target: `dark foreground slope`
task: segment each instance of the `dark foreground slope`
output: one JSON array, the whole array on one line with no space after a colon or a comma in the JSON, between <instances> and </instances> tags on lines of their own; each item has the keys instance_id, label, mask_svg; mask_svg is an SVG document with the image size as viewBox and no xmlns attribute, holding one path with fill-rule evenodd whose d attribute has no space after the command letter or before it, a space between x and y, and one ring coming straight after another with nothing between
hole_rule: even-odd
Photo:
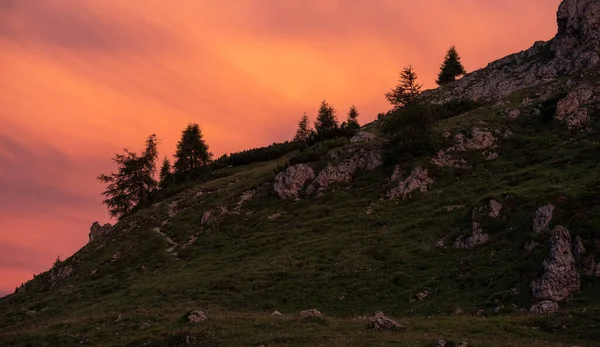
<instances>
[{"instance_id":1,"label":"dark foreground slope","mask_svg":"<svg viewBox=\"0 0 600 347\"><path fill-rule=\"evenodd\" d=\"M217 179L197 185L136 213L105 230L95 228L95 238L77 253L0 300L0 346L366 346L434 346L437 339L468 342L470 346L595 346L600 339L600 192L600 118L598 114L600 83L597 67L558 77L513 92L480 99L482 107L435 123L437 154L405 162L384 164L382 150L386 140L367 136L329 146L319 144L310 151L327 153L319 158L293 152L278 160L219 170ZM406 329L385 332L368 329L366 316L380 310L402 323ZM539 315L529 311L540 302L558 303L558 312ZM186 314L190 309L203 309L209 320L190 324ZM314 307L324 313L321 318L301 319L297 312ZM362 130L377 136L377 123ZM275 309L284 315L270 315Z\"/></svg>"}]
</instances>

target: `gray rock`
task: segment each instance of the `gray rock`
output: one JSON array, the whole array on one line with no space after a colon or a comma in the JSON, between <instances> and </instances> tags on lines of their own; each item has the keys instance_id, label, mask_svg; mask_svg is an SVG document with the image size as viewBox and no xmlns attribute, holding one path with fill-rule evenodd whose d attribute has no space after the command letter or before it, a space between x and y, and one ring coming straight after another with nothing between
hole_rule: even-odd
<instances>
[{"instance_id":1,"label":"gray rock","mask_svg":"<svg viewBox=\"0 0 600 347\"><path fill-rule=\"evenodd\" d=\"M477 246L487 243L489 240L489 235L484 233L483 232L478 222L472 222L472 233L469 237L460 236L456 239L454 243L454 247L458 249L471 249Z\"/></svg>"},{"instance_id":2,"label":"gray rock","mask_svg":"<svg viewBox=\"0 0 600 347\"><path fill-rule=\"evenodd\" d=\"M491 200L490 201L490 208L489 217L496 218L500 216L501 211L503 207L502 204L497 201L493 199Z\"/></svg>"},{"instance_id":3,"label":"gray rock","mask_svg":"<svg viewBox=\"0 0 600 347\"><path fill-rule=\"evenodd\" d=\"M61 265L51 270L50 277L50 281L54 282L67 279L72 274L73 270L72 266L70 265Z\"/></svg>"},{"instance_id":4,"label":"gray rock","mask_svg":"<svg viewBox=\"0 0 600 347\"><path fill-rule=\"evenodd\" d=\"M533 221L533 230L537 233L549 230L548 229L549 224L552 219L554 210L555 208L552 204L548 204L539 208L535 213Z\"/></svg>"},{"instance_id":5,"label":"gray rock","mask_svg":"<svg viewBox=\"0 0 600 347\"><path fill-rule=\"evenodd\" d=\"M314 309L309 309L307 310L301 311L299 314L301 318L317 317L321 317L323 315L318 310Z\"/></svg>"},{"instance_id":6,"label":"gray rock","mask_svg":"<svg viewBox=\"0 0 600 347\"><path fill-rule=\"evenodd\" d=\"M554 313L558 311L559 307L558 303L552 301L546 300L531 306L530 310L529 312L533 314L545 314Z\"/></svg>"},{"instance_id":7,"label":"gray rock","mask_svg":"<svg viewBox=\"0 0 600 347\"><path fill-rule=\"evenodd\" d=\"M562 226L557 226L553 230L549 245L549 256L543 263L543 267L544 271L540 278L532 281L532 286L533 298L535 302L564 300L573 294L580 291L580 278L575 266L575 260L572 253L571 237L569 231Z\"/></svg>"},{"instance_id":8,"label":"gray rock","mask_svg":"<svg viewBox=\"0 0 600 347\"><path fill-rule=\"evenodd\" d=\"M206 321L208 318L205 312L201 310L193 310L189 312L188 317L188 321L191 323L200 323Z\"/></svg>"},{"instance_id":9,"label":"gray rock","mask_svg":"<svg viewBox=\"0 0 600 347\"><path fill-rule=\"evenodd\" d=\"M315 178L315 174L312 168L305 164L298 164L289 167L285 170L281 172L275 177L274 190L278 197L282 199L288 199L297 197L300 191L307 182Z\"/></svg>"},{"instance_id":10,"label":"gray rock","mask_svg":"<svg viewBox=\"0 0 600 347\"><path fill-rule=\"evenodd\" d=\"M334 164L330 164L321 171L314 180L307 188L306 191L308 194L312 194L323 191L329 186L335 183L347 183L351 182L356 173L360 171L368 171L373 170L383 164L383 160L381 151L375 148L371 149L365 148L358 151L348 158Z\"/></svg>"},{"instance_id":11,"label":"gray rock","mask_svg":"<svg viewBox=\"0 0 600 347\"><path fill-rule=\"evenodd\" d=\"M112 230L112 225L108 223L107 223L102 226L96 221L97 222L94 222L90 228L89 239L89 243L93 242L94 240L99 238L101 237Z\"/></svg>"},{"instance_id":12,"label":"gray rock","mask_svg":"<svg viewBox=\"0 0 600 347\"><path fill-rule=\"evenodd\" d=\"M587 108L583 107L583 105L591 101L595 94L595 92L592 88L584 86L578 90L572 92L558 102L557 104L555 117L558 121L566 123L569 129L579 128L587 124L590 120Z\"/></svg>"},{"instance_id":13,"label":"gray rock","mask_svg":"<svg viewBox=\"0 0 600 347\"><path fill-rule=\"evenodd\" d=\"M429 187L434 181L429 175L428 170L419 167L414 168L406 179L401 180L397 183L396 187L392 188L388 195L392 199L396 198L400 198L405 199L410 196L412 192L418 191L423 192L427 192ZM395 174L391 177L399 176ZM394 171L396 172L396 168Z\"/></svg>"},{"instance_id":14,"label":"gray rock","mask_svg":"<svg viewBox=\"0 0 600 347\"><path fill-rule=\"evenodd\" d=\"M388 317L382 312L378 311L379 312L375 312L373 316L369 317L369 324L373 329L378 330L396 330L404 327L396 321Z\"/></svg>"}]
</instances>

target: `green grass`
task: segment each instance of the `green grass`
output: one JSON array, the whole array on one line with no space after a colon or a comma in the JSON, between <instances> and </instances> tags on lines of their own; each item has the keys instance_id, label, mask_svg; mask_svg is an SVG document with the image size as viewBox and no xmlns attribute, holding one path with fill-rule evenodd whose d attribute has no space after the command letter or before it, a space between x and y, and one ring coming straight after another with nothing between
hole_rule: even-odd
<instances>
[{"instance_id":1,"label":"green grass","mask_svg":"<svg viewBox=\"0 0 600 347\"><path fill-rule=\"evenodd\" d=\"M74 269L69 278L52 284L49 273L39 274L24 290L0 300L0 346L66 346L78 344L104 346L185 346L219 346L432 346L437 338L469 342L469 346L505 346L508 340L514 346L587 346L598 340L600 280L583 277L582 292L561 304L561 314L536 319L525 314L531 303L531 280L538 276L547 253L547 234L536 234L530 229L535 208L551 202L557 207L552 225L562 224L586 240L587 253L599 253L594 243L600 229L600 180L597 176L600 135L598 119L585 131L568 131L565 126L533 114L538 104L520 105L524 94L510 96L503 107L519 107L523 116L511 122L502 116L502 108L486 106L436 123L435 132L467 133L473 126L494 131L499 159L487 162L480 153L463 153L470 169L436 168L425 157L401 164L406 170L423 164L436 180L427 193L414 193L410 200L382 200L390 186L391 166L359 174L349 185L334 185L321 196L282 201L271 192L274 176L296 152L277 160L223 169L214 180L197 185L124 219L105 240L92 243L61 263ZM458 236L470 234L472 210L481 209L476 218L491 242L471 250L456 250L451 245ZM360 318L377 310L390 314L409 328L399 332L372 332ZM254 189L255 197L234 214L228 214L211 225L201 225L203 213L223 205L233 210L243 192ZM211 319L203 325L190 325L180 319L187 310L198 307L207 310ZM314 307L324 312L326 318L313 322L299 321L297 311ZM491 218L486 214L490 198L503 204L500 218ZM166 252L171 244L153 229L158 228L178 244L173 253ZM410 302L415 293L426 290L431 294L424 301ZM532 239L541 245L528 254L523 246ZM449 147L452 141L439 139L439 150ZM268 315L274 309L288 314L280 318ZM446 241L447 249L435 247L440 238ZM334 151L349 151L357 145L346 145ZM182 249L191 236L197 237L196 242ZM450 316L459 307L466 316ZM488 319L473 316L481 309ZM169 218L169 209L176 206L177 213ZM310 163L318 169L326 163ZM461 207L448 212L449 205ZM140 329L148 321L151 326Z\"/></svg>"}]
</instances>

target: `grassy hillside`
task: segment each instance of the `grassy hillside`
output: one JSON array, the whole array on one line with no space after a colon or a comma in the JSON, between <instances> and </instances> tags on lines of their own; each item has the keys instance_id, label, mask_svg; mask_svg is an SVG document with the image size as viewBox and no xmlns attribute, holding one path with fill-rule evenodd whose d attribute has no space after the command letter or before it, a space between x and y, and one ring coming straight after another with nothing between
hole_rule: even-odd
<instances>
[{"instance_id":1,"label":"grassy hillside","mask_svg":"<svg viewBox=\"0 0 600 347\"><path fill-rule=\"evenodd\" d=\"M439 168L426 157L399 164L407 171L418 165L428 169L434 181L427 192L414 193L408 200L384 198L391 185L392 164L356 175L351 183L332 186L320 196L302 196L297 200L280 200L273 192L274 177L298 151L276 160L221 169L217 179L197 185L120 221L109 235L91 243L52 270L39 275L18 292L0 300L0 340L3 346L64 346L77 345L112 346L348 346L382 345L397 346L432 346L438 337L479 346L517 346L593 345L600 340L600 279L582 275L582 292L561 304L561 313L537 318L526 313L532 303L530 282L540 274L547 253L548 234L532 232L532 217L537 208L550 202L557 207L551 225L565 225L573 235L584 238L589 253L597 252L593 245L600 229L600 181L599 170L600 119L594 119L585 129L571 130L553 119L556 96L568 90L564 81L524 91L461 115L435 123L437 149L452 147L454 134L470 132L475 127L493 132L498 158L489 160L477 150L460 153L469 168ZM492 198L503 205L499 218L482 212L477 216L482 229L491 237L488 243L469 250L455 249L452 244L457 237L470 234L473 210L486 211ZM367 329L364 317L380 309L408 327L401 332L378 332ZM366 144L349 144L333 149L323 161L309 163L318 169L338 159L332 153L351 153ZM209 321L193 326L183 316L192 308L206 309ZM323 319L299 320L298 311L317 307L324 315ZM506 118L506 110L520 109L520 116L513 120ZM55 279L63 268L73 269L66 279ZM540 244L529 253L523 248L529 240ZM415 293L429 291L425 300L414 300ZM279 318L269 315L275 309L285 314ZM216 218L207 223L207 210ZM368 145L383 146L385 139ZM376 122L369 130L377 132Z\"/></svg>"}]
</instances>

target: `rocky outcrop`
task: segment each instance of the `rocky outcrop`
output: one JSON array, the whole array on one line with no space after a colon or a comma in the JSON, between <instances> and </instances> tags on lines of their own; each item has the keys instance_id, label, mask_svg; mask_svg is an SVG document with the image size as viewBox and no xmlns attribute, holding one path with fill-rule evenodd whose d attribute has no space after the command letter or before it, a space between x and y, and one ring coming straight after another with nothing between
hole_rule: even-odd
<instances>
[{"instance_id":1,"label":"rocky outcrop","mask_svg":"<svg viewBox=\"0 0 600 347\"><path fill-rule=\"evenodd\" d=\"M483 232L478 222L472 222L472 234L467 237L461 235L456 239L454 243L454 247L458 249L471 249L477 246L487 243L489 240L489 235L484 233Z\"/></svg>"},{"instance_id":2,"label":"rocky outcrop","mask_svg":"<svg viewBox=\"0 0 600 347\"><path fill-rule=\"evenodd\" d=\"M285 170L281 172L275 177L274 190L278 197L282 199L288 199L297 197L300 191L307 182L315 178L315 174L312 168L305 164L298 164L289 167Z\"/></svg>"},{"instance_id":3,"label":"rocky outcrop","mask_svg":"<svg viewBox=\"0 0 600 347\"><path fill-rule=\"evenodd\" d=\"M456 145L450 148L446 151L453 152L478 151L486 150L491 148L495 146L496 140L494 136L490 131L484 130L477 128L471 129L470 137L460 134L455 135Z\"/></svg>"},{"instance_id":4,"label":"rocky outcrop","mask_svg":"<svg viewBox=\"0 0 600 347\"><path fill-rule=\"evenodd\" d=\"M376 330L398 330L404 327L396 321L388 317L382 312L378 311L373 314L369 319L369 323L370 327Z\"/></svg>"},{"instance_id":5,"label":"rocky outcrop","mask_svg":"<svg viewBox=\"0 0 600 347\"><path fill-rule=\"evenodd\" d=\"M447 152L441 149L435 156L431 158L431 162L435 165L439 167L462 168L468 168L468 164L464 159L458 158Z\"/></svg>"},{"instance_id":6,"label":"rocky outcrop","mask_svg":"<svg viewBox=\"0 0 600 347\"><path fill-rule=\"evenodd\" d=\"M533 230L537 233L543 232L548 230L549 224L552 219L555 207L551 203L541 207L537 209L534 216L533 223Z\"/></svg>"},{"instance_id":7,"label":"rocky outcrop","mask_svg":"<svg viewBox=\"0 0 600 347\"><path fill-rule=\"evenodd\" d=\"M302 311L299 314L301 318L320 317L322 316L321 312L315 309L310 309Z\"/></svg>"},{"instance_id":8,"label":"rocky outcrop","mask_svg":"<svg viewBox=\"0 0 600 347\"><path fill-rule=\"evenodd\" d=\"M591 87L587 86L579 89L570 93L565 97L557 102L555 118L559 121L567 124L569 129L579 128L587 124L590 119L588 108L584 107L584 105L594 101L595 92Z\"/></svg>"},{"instance_id":9,"label":"rocky outcrop","mask_svg":"<svg viewBox=\"0 0 600 347\"><path fill-rule=\"evenodd\" d=\"M72 274L73 270L72 266L70 265L61 265L51 270L50 279L53 283L54 282L66 279Z\"/></svg>"},{"instance_id":10,"label":"rocky outcrop","mask_svg":"<svg viewBox=\"0 0 600 347\"><path fill-rule=\"evenodd\" d=\"M494 218L496 218L500 216L501 211L503 207L502 204L497 201L493 199L491 200L490 201L490 208L489 217Z\"/></svg>"},{"instance_id":11,"label":"rocky outcrop","mask_svg":"<svg viewBox=\"0 0 600 347\"><path fill-rule=\"evenodd\" d=\"M559 307L558 303L551 301L546 300L536 304L532 305L529 311L532 314L539 314L537 315L548 314L558 312Z\"/></svg>"},{"instance_id":12,"label":"rocky outcrop","mask_svg":"<svg viewBox=\"0 0 600 347\"><path fill-rule=\"evenodd\" d=\"M368 142L369 142L374 140L378 138L373 133L362 131L360 131L350 139L351 143Z\"/></svg>"},{"instance_id":13,"label":"rocky outcrop","mask_svg":"<svg viewBox=\"0 0 600 347\"><path fill-rule=\"evenodd\" d=\"M427 192L429 187L434 181L429 175L428 170L424 169L421 167L417 167L413 169L407 178L403 180L399 180L399 176L401 177L399 166L394 169L394 173L392 176L392 181L398 180L396 187L392 188L388 195L391 199L398 198L406 199L411 193L416 191Z\"/></svg>"},{"instance_id":14,"label":"rocky outcrop","mask_svg":"<svg viewBox=\"0 0 600 347\"><path fill-rule=\"evenodd\" d=\"M366 148L358 151L348 158L334 164L330 164L321 171L310 185L307 187L306 192L309 194L313 194L324 190L329 186L336 183L347 183L351 182L356 173L360 171L368 171L373 170L383 164L382 154L380 150L375 148L371 149Z\"/></svg>"},{"instance_id":15,"label":"rocky outcrop","mask_svg":"<svg viewBox=\"0 0 600 347\"><path fill-rule=\"evenodd\" d=\"M92 225L90 229L89 237L89 241L87 242L92 242L112 230L112 225L108 223L107 223L102 226L96 221Z\"/></svg>"},{"instance_id":16,"label":"rocky outcrop","mask_svg":"<svg viewBox=\"0 0 600 347\"><path fill-rule=\"evenodd\" d=\"M548 42L535 42L532 47L522 52L510 55L489 64L484 68L471 73L445 87L423 93L424 97L433 103L442 103L455 99L498 99L515 91L547 82L562 76L572 75L596 66L600 63L600 3L596 0L564 0L560 6L557 14L558 32L554 39Z\"/></svg>"},{"instance_id":17,"label":"rocky outcrop","mask_svg":"<svg viewBox=\"0 0 600 347\"><path fill-rule=\"evenodd\" d=\"M567 298L580 290L580 279L575 267L575 260L572 253L571 237L569 232L564 226L557 226L553 231L549 246L549 257L544 261L543 266L544 271L541 277L532 282L533 299L537 302L546 301L559 301Z\"/></svg>"}]
</instances>

